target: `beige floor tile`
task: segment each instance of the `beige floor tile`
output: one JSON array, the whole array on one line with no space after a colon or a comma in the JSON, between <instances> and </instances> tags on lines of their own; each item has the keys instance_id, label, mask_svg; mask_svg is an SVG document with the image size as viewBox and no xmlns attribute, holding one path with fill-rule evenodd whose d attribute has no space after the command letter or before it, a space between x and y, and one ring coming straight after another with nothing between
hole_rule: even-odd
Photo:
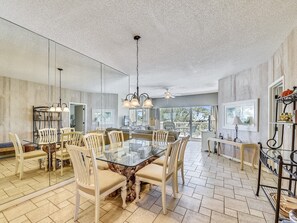
<instances>
[{"instance_id":1,"label":"beige floor tile","mask_svg":"<svg viewBox=\"0 0 297 223\"><path fill-rule=\"evenodd\" d=\"M197 212L198 212L200 206L201 200L196 199L188 196L183 195L180 200L178 204L178 205L187 209L190 210Z\"/></svg>"},{"instance_id":2,"label":"beige floor tile","mask_svg":"<svg viewBox=\"0 0 297 223\"><path fill-rule=\"evenodd\" d=\"M205 208L201 206L199 210L199 214L200 212L202 214L210 217L211 216L211 212L213 212L209 209Z\"/></svg>"},{"instance_id":3,"label":"beige floor tile","mask_svg":"<svg viewBox=\"0 0 297 223\"><path fill-rule=\"evenodd\" d=\"M242 201L226 197L225 202L225 206L226 208L242 212L247 213L249 213L249 209L247 203L244 201Z\"/></svg>"},{"instance_id":4,"label":"beige floor tile","mask_svg":"<svg viewBox=\"0 0 297 223\"><path fill-rule=\"evenodd\" d=\"M33 222L37 222L49 216L53 213L59 210L59 208L55 206L55 205L50 202L46 204L45 205L31 211L26 214L26 215L32 223Z\"/></svg>"},{"instance_id":5,"label":"beige floor tile","mask_svg":"<svg viewBox=\"0 0 297 223\"><path fill-rule=\"evenodd\" d=\"M224 187L216 186L214 191L216 195L217 194L222 196L231 197L229 198L234 198L234 191L231 189L226 188Z\"/></svg>"},{"instance_id":6,"label":"beige floor tile","mask_svg":"<svg viewBox=\"0 0 297 223\"><path fill-rule=\"evenodd\" d=\"M31 201L27 201L23 203L16 206L10 208L4 211L3 212L7 220L10 221L29 212L30 211L35 209L36 207Z\"/></svg>"},{"instance_id":7,"label":"beige floor tile","mask_svg":"<svg viewBox=\"0 0 297 223\"><path fill-rule=\"evenodd\" d=\"M53 203L53 204L58 205L62 202L74 196L72 193L67 190L66 190L61 193L56 194L48 198L47 199Z\"/></svg>"},{"instance_id":8,"label":"beige floor tile","mask_svg":"<svg viewBox=\"0 0 297 223\"><path fill-rule=\"evenodd\" d=\"M74 205L70 204L72 205L69 205L50 215L49 217L54 221L57 223L60 223L65 222L72 219L73 218L74 210Z\"/></svg>"},{"instance_id":9,"label":"beige floor tile","mask_svg":"<svg viewBox=\"0 0 297 223\"><path fill-rule=\"evenodd\" d=\"M178 223L182 222L183 219L183 215L178 214L174 212L168 211L166 215L162 214L159 214L155 220L154 223Z\"/></svg>"},{"instance_id":10,"label":"beige floor tile","mask_svg":"<svg viewBox=\"0 0 297 223\"><path fill-rule=\"evenodd\" d=\"M180 214L181 215L185 215L185 214L187 210L187 209L180 206L177 206L174 211L176 213Z\"/></svg>"},{"instance_id":11,"label":"beige floor tile","mask_svg":"<svg viewBox=\"0 0 297 223\"><path fill-rule=\"evenodd\" d=\"M224 211L224 202L222 202L222 201L211 198L206 197L204 196L202 200L201 206L209 209L215 211L223 213Z\"/></svg>"},{"instance_id":12,"label":"beige floor tile","mask_svg":"<svg viewBox=\"0 0 297 223\"><path fill-rule=\"evenodd\" d=\"M224 214L213 211L212 214L211 219L211 223L238 223L237 218L232 217Z\"/></svg>"},{"instance_id":13,"label":"beige floor tile","mask_svg":"<svg viewBox=\"0 0 297 223\"><path fill-rule=\"evenodd\" d=\"M201 186L196 186L195 191L195 193L206 196L211 197L213 197L214 193L214 189L208 188Z\"/></svg>"},{"instance_id":14,"label":"beige floor tile","mask_svg":"<svg viewBox=\"0 0 297 223\"><path fill-rule=\"evenodd\" d=\"M159 206L154 204L149 210L154 213L157 214L161 213L162 211L162 207Z\"/></svg>"},{"instance_id":15,"label":"beige floor tile","mask_svg":"<svg viewBox=\"0 0 297 223\"><path fill-rule=\"evenodd\" d=\"M12 223L30 223L30 222L26 216L24 215L23 215L9 222Z\"/></svg>"},{"instance_id":16,"label":"beige floor tile","mask_svg":"<svg viewBox=\"0 0 297 223\"><path fill-rule=\"evenodd\" d=\"M271 206L268 202L269 201L263 201L255 199L247 198L246 197L248 205L250 209L252 209L268 213L273 214L274 214L274 211Z\"/></svg>"},{"instance_id":17,"label":"beige floor tile","mask_svg":"<svg viewBox=\"0 0 297 223\"><path fill-rule=\"evenodd\" d=\"M45 218L38 222L39 223L53 223L53 220L48 217Z\"/></svg>"},{"instance_id":18,"label":"beige floor tile","mask_svg":"<svg viewBox=\"0 0 297 223\"><path fill-rule=\"evenodd\" d=\"M177 199L172 196L167 195L166 198L166 206L168 210L173 211L177 205L179 201L179 199ZM158 197L160 198L154 203L157 205L161 207L162 207L162 197Z\"/></svg>"},{"instance_id":19,"label":"beige floor tile","mask_svg":"<svg viewBox=\"0 0 297 223\"><path fill-rule=\"evenodd\" d=\"M236 218L239 217L237 215L237 211L231 209L225 208L225 214Z\"/></svg>"},{"instance_id":20,"label":"beige floor tile","mask_svg":"<svg viewBox=\"0 0 297 223\"><path fill-rule=\"evenodd\" d=\"M118 207L111 209L111 210L100 218L100 220L104 223L121 223L125 221L132 213L119 207Z\"/></svg>"},{"instance_id":21,"label":"beige floor tile","mask_svg":"<svg viewBox=\"0 0 297 223\"><path fill-rule=\"evenodd\" d=\"M157 216L158 215L154 213L142 208L139 208L126 220L130 223L150 223L154 221Z\"/></svg>"},{"instance_id":22,"label":"beige floor tile","mask_svg":"<svg viewBox=\"0 0 297 223\"><path fill-rule=\"evenodd\" d=\"M265 219L263 218L261 218L247 214L238 212L240 213L238 213L239 223L266 223Z\"/></svg>"},{"instance_id":23,"label":"beige floor tile","mask_svg":"<svg viewBox=\"0 0 297 223\"><path fill-rule=\"evenodd\" d=\"M201 214L188 210L186 213L182 222L185 223L208 223L210 222L210 218L209 217L202 214Z\"/></svg>"}]
</instances>

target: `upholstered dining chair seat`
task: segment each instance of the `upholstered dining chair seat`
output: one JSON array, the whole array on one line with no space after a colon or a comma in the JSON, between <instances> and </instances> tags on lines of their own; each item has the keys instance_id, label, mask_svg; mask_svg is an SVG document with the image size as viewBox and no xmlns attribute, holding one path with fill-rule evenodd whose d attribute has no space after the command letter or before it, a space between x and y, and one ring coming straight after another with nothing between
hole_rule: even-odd
<instances>
[{"instance_id":1,"label":"upholstered dining chair seat","mask_svg":"<svg viewBox=\"0 0 297 223\"><path fill-rule=\"evenodd\" d=\"M116 173L109 170L100 170L99 169L98 174L99 179L103 179L99 181L100 194L102 194L109 190L111 188L112 188L126 180L126 177L122 175ZM88 194L95 196L95 190L94 177L91 176L90 178L91 180L89 189L84 187L81 187L78 183L78 189Z\"/></svg>"},{"instance_id":2,"label":"upholstered dining chair seat","mask_svg":"<svg viewBox=\"0 0 297 223\"><path fill-rule=\"evenodd\" d=\"M63 152L60 150L56 152L56 156L59 157L64 157L64 158L68 157L70 160L70 156L68 152Z\"/></svg>"},{"instance_id":3,"label":"upholstered dining chair seat","mask_svg":"<svg viewBox=\"0 0 297 223\"><path fill-rule=\"evenodd\" d=\"M153 164L153 163L148 165L136 172L136 176L139 177L148 179L156 181L162 182L162 178L163 168L161 165ZM168 175L166 180L170 178L171 176L172 175Z\"/></svg>"},{"instance_id":4,"label":"upholstered dining chair seat","mask_svg":"<svg viewBox=\"0 0 297 223\"><path fill-rule=\"evenodd\" d=\"M99 170L108 170L109 168L108 163L104 161L98 160L97 161L97 165Z\"/></svg>"},{"instance_id":5,"label":"upholstered dining chair seat","mask_svg":"<svg viewBox=\"0 0 297 223\"><path fill-rule=\"evenodd\" d=\"M23 158L25 159L29 159L36 158L42 156L47 156L47 153L41 150L34 150L36 151L32 151L24 153L23 154Z\"/></svg>"},{"instance_id":6,"label":"upholstered dining chair seat","mask_svg":"<svg viewBox=\"0 0 297 223\"><path fill-rule=\"evenodd\" d=\"M157 159L153 161L153 164L157 164L158 165L163 166L165 161L165 156L162 156ZM183 161L179 160L177 165L179 166L183 163L181 162Z\"/></svg>"}]
</instances>

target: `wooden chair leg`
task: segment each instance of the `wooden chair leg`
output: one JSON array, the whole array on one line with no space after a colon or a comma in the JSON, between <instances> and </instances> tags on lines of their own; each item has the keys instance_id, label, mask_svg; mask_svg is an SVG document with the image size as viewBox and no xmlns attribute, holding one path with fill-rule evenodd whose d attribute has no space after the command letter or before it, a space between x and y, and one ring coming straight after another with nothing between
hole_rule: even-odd
<instances>
[{"instance_id":1,"label":"wooden chair leg","mask_svg":"<svg viewBox=\"0 0 297 223\"><path fill-rule=\"evenodd\" d=\"M100 213L100 197L96 196L95 199L95 223L99 223Z\"/></svg>"},{"instance_id":2,"label":"wooden chair leg","mask_svg":"<svg viewBox=\"0 0 297 223\"><path fill-rule=\"evenodd\" d=\"M166 203L166 182L163 182L162 187L162 200L163 214L166 215L167 214Z\"/></svg>"},{"instance_id":3,"label":"wooden chair leg","mask_svg":"<svg viewBox=\"0 0 297 223\"><path fill-rule=\"evenodd\" d=\"M183 185L185 184L184 173L184 164L182 164L181 169L181 173Z\"/></svg>"},{"instance_id":4,"label":"wooden chair leg","mask_svg":"<svg viewBox=\"0 0 297 223\"><path fill-rule=\"evenodd\" d=\"M63 176L63 160L62 159L60 160L61 164L61 176Z\"/></svg>"},{"instance_id":5,"label":"wooden chair leg","mask_svg":"<svg viewBox=\"0 0 297 223\"><path fill-rule=\"evenodd\" d=\"M78 191L76 191L76 200L75 207L74 216L74 220L75 222L78 218L79 209L80 203L80 195Z\"/></svg>"},{"instance_id":6,"label":"wooden chair leg","mask_svg":"<svg viewBox=\"0 0 297 223\"><path fill-rule=\"evenodd\" d=\"M175 181L176 193L179 193L178 184L178 168L175 172Z\"/></svg>"},{"instance_id":7,"label":"wooden chair leg","mask_svg":"<svg viewBox=\"0 0 297 223\"><path fill-rule=\"evenodd\" d=\"M46 157L45 156L44 161L45 171L49 170L48 169L48 158Z\"/></svg>"},{"instance_id":8,"label":"wooden chair leg","mask_svg":"<svg viewBox=\"0 0 297 223\"><path fill-rule=\"evenodd\" d=\"M136 197L135 202L138 202L139 200L140 186L140 180L136 177L135 187Z\"/></svg>"},{"instance_id":9,"label":"wooden chair leg","mask_svg":"<svg viewBox=\"0 0 297 223\"><path fill-rule=\"evenodd\" d=\"M22 179L23 175L23 171L24 161L22 160L20 160L20 174L19 179Z\"/></svg>"},{"instance_id":10,"label":"wooden chair leg","mask_svg":"<svg viewBox=\"0 0 297 223\"><path fill-rule=\"evenodd\" d=\"M121 196L123 204L122 202L122 208L125 209L127 205L126 204L127 190L127 188L126 184L122 186L121 189Z\"/></svg>"},{"instance_id":11,"label":"wooden chair leg","mask_svg":"<svg viewBox=\"0 0 297 223\"><path fill-rule=\"evenodd\" d=\"M176 177L176 171L173 175L172 180L173 195L174 198L177 198L176 185L177 180Z\"/></svg>"},{"instance_id":12,"label":"wooden chair leg","mask_svg":"<svg viewBox=\"0 0 297 223\"><path fill-rule=\"evenodd\" d=\"M20 161L16 160L15 169L15 174L17 174L19 170L19 162Z\"/></svg>"}]
</instances>

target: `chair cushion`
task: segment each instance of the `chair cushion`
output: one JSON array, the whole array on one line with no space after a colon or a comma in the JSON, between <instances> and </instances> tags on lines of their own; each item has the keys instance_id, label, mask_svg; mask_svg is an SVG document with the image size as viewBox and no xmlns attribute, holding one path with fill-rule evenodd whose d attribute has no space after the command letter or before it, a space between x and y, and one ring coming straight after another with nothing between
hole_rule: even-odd
<instances>
[{"instance_id":1,"label":"chair cushion","mask_svg":"<svg viewBox=\"0 0 297 223\"><path fill-rule=\"evenodd\" d=\"M152 162L155 164L163 166L162 165L164 164L165 160L165 156L162 156Z\"/></svg>"},{"instance_id":2,"label":"chair cushion","mask_svg":"<svg viewBox=\"0 0 297 223\"><path fill-rule=\"evenodd\" d=\"M28 159L32 158L41 157L47 156L47 153L41 150L34 150L36 151L32 151L24 153L23 154L24 159Z\"/></svg>"},{"instance_id":3,"label":"chair cushion","mask_svg":"<svg viewBox=\"0 0 297 223\"><path fill-rule=\"evenodd\" d=\"M99 179L99 183L100 193L101 194L107 191L113 187L121 183L126 182L126 177L117 173L113 172L109 170L98 170ZM78 188L82 191L91 195L95 196L94 183L94 178L95 177L91 176L91 183L90 188L84 188L82 185L81 187L78 183Z\"/></svg>"},{"instance_id":4,"label":"chair cushion","mask_svg":"<svg viewBox=\"0 0 297 223\"><path fill-rule=\"evenodd\" d=\"M58 159L62 157L64 158L62 159L70 159L70 156L68 152L66 151L63 152L63 157L62 155L62 151L60 150L56 152L56 158L58 158Z\"/></svg>"},{"instance_id":5,"label":"chair cushion","mask_svg":"<svg viewBox=\"0 0 297 223\"><path fill-rule=\"evenodd\" d=\"M97 160L97 166L99 170L108 170L109 168L108 163L100 160Z\"/></svg>"},{"instance_id":6,"label":"chair cushion","mask_svg":"<svg viewBox=\"0 0 297 223\"><path fill-rule=\"evenodd\" d=\"M162 182L163 166L152 163L148 165L136 172L136 176L139 177L157 181Z\"/></svg>"}]
</instances>

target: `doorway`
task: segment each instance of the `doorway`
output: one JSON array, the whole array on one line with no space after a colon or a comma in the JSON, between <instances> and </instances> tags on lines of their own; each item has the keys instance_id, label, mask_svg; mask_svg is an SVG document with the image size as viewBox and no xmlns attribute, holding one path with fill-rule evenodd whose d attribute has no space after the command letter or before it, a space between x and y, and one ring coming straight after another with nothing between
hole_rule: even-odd
<instances>
[{"instance_id":1,"label":"doorway","mask_svg":"<svg viewBox=\"0 0 297 223\"><path fill-rule=\"evenodd\" d=\"M86 133L87 127L87 122L86 113L87 105L83 103L79 103L71 102L69 103L70 111L69 120L70 126L71 128L75 128L75 131L79 131L85 133Z\"/></svg>"}]
</instances>

